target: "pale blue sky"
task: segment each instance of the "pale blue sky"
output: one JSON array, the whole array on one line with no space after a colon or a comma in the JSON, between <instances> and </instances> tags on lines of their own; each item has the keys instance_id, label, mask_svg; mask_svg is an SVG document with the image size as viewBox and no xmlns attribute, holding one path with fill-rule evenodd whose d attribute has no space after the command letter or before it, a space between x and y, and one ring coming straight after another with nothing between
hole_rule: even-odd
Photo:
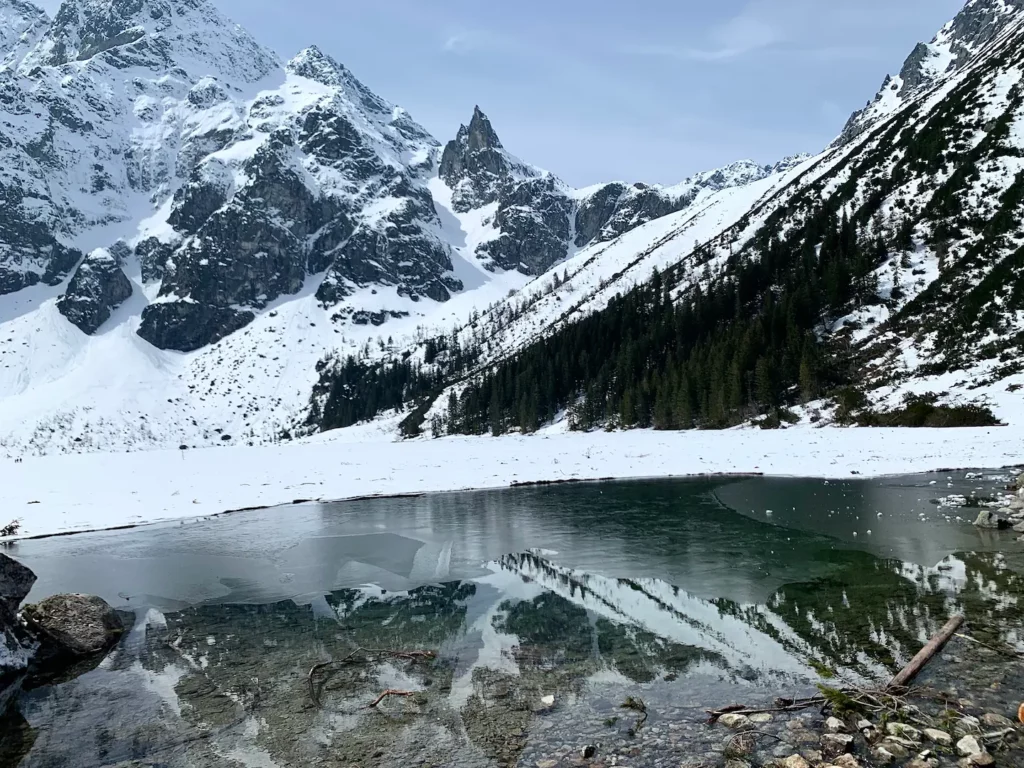
<instances>
[{"instance_id":1,"label":"pale blue sky","mask_svg":"<svg viewBox=\"0 0 1024 768\"><path fill-rule=\"evenodd\" d=\"M214 0L224 12L286 58L313 42L342 62L381 96L403 106L441 141L449 140L479 103L510 151L579 185L617 179L673 183L694 172L747 157L766 164L792 153L819 150L838 134L848 115L874 95L887 72L896 72L916 42L929 39L963 4L963 0L606 0L515 0L511 2L452 0Z\"/></svg>"}]
</instances>

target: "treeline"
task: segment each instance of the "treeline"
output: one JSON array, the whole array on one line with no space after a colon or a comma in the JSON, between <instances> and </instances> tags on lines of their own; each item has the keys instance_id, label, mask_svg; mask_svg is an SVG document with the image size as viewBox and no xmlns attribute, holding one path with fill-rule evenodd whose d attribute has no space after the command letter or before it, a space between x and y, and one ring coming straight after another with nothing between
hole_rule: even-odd
<instances>
[{"instance_id":1,"label":"treeline","mask_svg":"<svg viewBox=\"0 0 1024 768\"><path fill-rule=\"evenodd\" d=\"M499 434L516 429L530 433L562 411L568 411L573 428L586 429L605 424L663 429L724 428L766 412L777 419L786 407L846 381L849 359L842 343L819 341L828 325L856 305L879 301L874 271L887 257L889 248L881 239L861 237L854 221L820 208L789 239L763 238L753 250L732 256L722 278L712 279L707 269L704 280L675 297L673 289L683 276L678 270L653 275L650 281L611 301L606 309L564 327L499 365L449 398L446 420L433 423L434 433ZM709 245L694 257L705 264L713 255Z\"/></svg>"},{"instance_id":2,"label":"treeline","mask_svg":"<svg viewBox=\"0 0 1024 768\"><path fill-rule=\"evenodd\" d=\"M316 367L320 378L313 392L307 426L323 431L347 427L372 418L385 411L403 409L411 403L426 399L440 392L447 383L464 374L474 365L479 356L479 349L460 345L457 335L428 338L424 343L424 361L413 360L409 352L399 361L372 361L365 353L360 357L350 355L343 360L324 360Z\"/></svg>"}]
</instances>

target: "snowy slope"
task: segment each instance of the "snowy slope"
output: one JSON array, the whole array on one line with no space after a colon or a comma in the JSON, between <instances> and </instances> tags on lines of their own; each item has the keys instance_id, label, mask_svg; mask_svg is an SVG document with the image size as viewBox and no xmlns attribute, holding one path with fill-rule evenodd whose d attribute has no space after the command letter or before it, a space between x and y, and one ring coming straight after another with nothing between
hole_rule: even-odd
<instances>
[{"instance_id":1,"label":"snowy slope","mask_svg":"<svg viewBox=\"0 0 1024 768\"><path fill-rule=\"evenodd\" d=\"M466 148L495 144L501 172L485 205L461 204L441 170L445 148L399 107L373 94L343 66L313 47L284 63L203 0L67 0L53 19L22 0L0 0L5 55L0 70L0 186L7 202L0 210L0 444L9 454L130 449L276 441L302 424L322 361L331 355L398 356L427 337L450 332L588 245L575 226L598 190L577 191L507 153L495 136L478 143L466 128ZM594 241L608 240L705 193L761 178L770 170L748 162L700 175L675 188L616 185L615 205L587 214ZM548 251L534 233L521 227L553 214ZM500 249L532 237L522 259ZM620 247L614 258L632 258Z\"/></svg>"},{"instance_id":2,"label":"snowy slope","mask_svg":"<svg viewBox=\"0 0 1024 768\"><path fill-rule=\"evenodd\" d=\"M462 344L482 350L469 377L459 375L434 396L424 424L446 413L449 398L531 345L568 323L604 308L611 297L649 279L653 269L671 269L673 296L689 295L698 287L732 279L732 264L761 259L775 240L792 250L811 237L824 206L837 223L845 217L857 223L860 241L885 245L885 254L873 253L875 297L815 329L823 343L850 344L857 376L873 405L886 409L898 406L908 393L935 393L941 402L983 404L1011 424L1024 420L1024 368L1018 363L1024 331L1024 296L1017 287L1023 271L1024 153L1024 16L1015 2L975 0L940 33L929 57L912 65L920 77L894 108L860 116L861 131L770 179L708 195L702 191L683 212L660 218L607 244L592 244L465 328L458 336ZM938 49L949 53L943 66Z\"/></svg>"},{"instance_id":3,"label":"snowy slope","mask_svg":"<svg viewBox=\"0 0 1024 768\"><path fill-rule=\"evenodd\" d=\"M876 97L861 110L852 115L837 143L842 144L861 134L877 121L893 115L915 98L970 64L972 58L1024 13L1024 4L1019 0L968 0L963 10L940 30L930 43L919 43L912 52L898 75L888 75Z\"/></svg>"}]
</instances>

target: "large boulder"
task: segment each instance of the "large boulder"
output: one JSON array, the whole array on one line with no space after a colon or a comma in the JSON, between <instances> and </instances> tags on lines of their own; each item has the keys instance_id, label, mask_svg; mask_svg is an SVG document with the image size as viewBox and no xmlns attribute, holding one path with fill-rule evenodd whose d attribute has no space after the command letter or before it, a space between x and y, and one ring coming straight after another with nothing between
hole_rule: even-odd
<instances>
[{"instance_id":1,"label":"large boulder","mask_svg":"<svg viewBox=\"0 0 1024 768\"><path fill-rule=\"evenodd\" d=\"M74 594L52 596L37 604L26 606L21 614L28 626L39 639L41 645L39 653L40 661L82 658L95 655L107 650L116 643L125 630L122 619L112 607L99 597Z\"/></svg>"},{"instance_id":2,"label":"large boulder","mask_svg":"<svg viewBox=\"0 0 1024 768\"><path fill-rule=\"evenodd\" d=\"M979 514L974 524L976 527L986 529L1001 530L1009 528L1011 524L1006 520L1001 518L994 512L990 510L982 510Z\"/></svg>"},{"instance_id":3,"label":"large boulder","mask_svg":"<svg viewBox=\"0 0 1024 768\"><path fill-rule=\"evenodd\" d=\"M4 605L12 613L16 613L21 603L29 593L36 580L35 574L28 568L7 555L0 553L0 604Z\"/></svg>"},{"instance_id":4,"label":"large boulder","mask_svg":"<svg viewBox=\"0 0 1024 768\"><path fill-rule=\"evenodd\" d=\"M58 311L85 333L92 335L109 319L113 311L131 297L133 290L131 283L122 270L121 252L127 248L109 250L101 248L91 252L79 266L69 284L66 292L57 302Z\"/></svg>"}]
</instances>

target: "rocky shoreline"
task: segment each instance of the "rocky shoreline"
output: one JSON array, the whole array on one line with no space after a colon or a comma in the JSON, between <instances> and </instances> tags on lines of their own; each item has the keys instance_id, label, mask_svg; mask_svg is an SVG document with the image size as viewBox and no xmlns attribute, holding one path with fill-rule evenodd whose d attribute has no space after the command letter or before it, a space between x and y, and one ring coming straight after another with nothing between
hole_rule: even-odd
<instances>
[{"instance_id":1,"label":"rocky shoreline","mask_svg":"<svg viewBox=\"0 0 1024 768\"><path fill-rule=\"evenodd\" d=\"M29 594L37 578L31 570L7 555L0 553L0 721L22 688L31 688L49 681L83 673L100 662L107 651L116 644L125 629L121 618L115 610L100 598L86 595L60 595L49 597L36 604L21 607L22 602Z\"/></svg>"}]
</instances>

